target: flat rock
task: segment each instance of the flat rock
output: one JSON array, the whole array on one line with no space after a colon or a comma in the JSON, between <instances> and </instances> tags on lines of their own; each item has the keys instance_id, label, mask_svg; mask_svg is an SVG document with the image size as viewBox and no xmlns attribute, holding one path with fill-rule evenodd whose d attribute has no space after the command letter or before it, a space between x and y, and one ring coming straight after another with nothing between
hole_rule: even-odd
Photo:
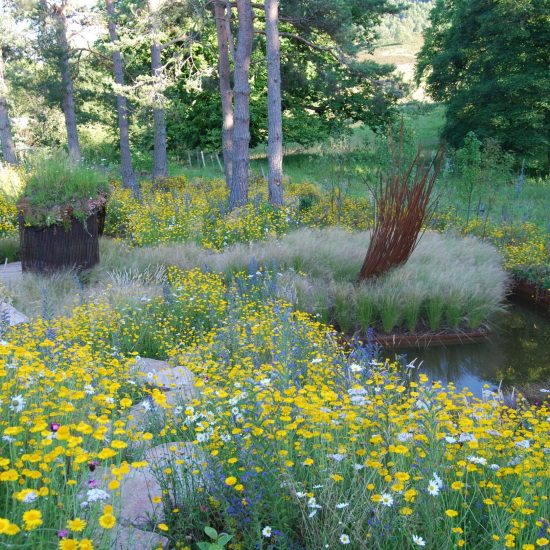
<instances>
[{"instance_id":1,"label":"flat rock","mask_svg":"<svg viewBox=\"0 0 550 550\"><path fill-rule=\"evenodd\" d=\"M162 489L151 468L146 467L133 470L122 478L120 488L122 506L120 514L120 520L122 524L130 525L136 527L147 525L154 521L162 521L164 518L164 513L161 501L157 502L153 502L154 497L162 497Z\"/></svg>"},{"instance_id":2,"label":"flat rock","mask_svg":"<svg viewBox=\"0 0 550 550\"><path fill-rule=\"evenodd\" d=\"M156 533L145 531L132 527L118 526L113 534L114 535L111 546L112 550L154 550L167 547L169 542L167 538Z\"/></svg>"},{"instance_id":3,"label":"flat rock","mask_svg":"<svg viewBox=\"0 0 550 550\"><path fill-rule=\"evenodd\" d=\"M108 489L108 485L115 477L107 467L98 467L94 472L89 474L89 478L95 481L94 487L105 491L112 496L108 502L115 507L115 513L120 525L148 529L151 525L164 520L162 501L153 502L154 497L162 497L162 489L150 466L134 469L119 479L120 484L119 488L113 491ZM82 497L86 498L84 492L90 487L87 480L83 485Z\"/></svg>"},{"instance_id":4,"label":"flat rock","mask_svg":"<svg viewBox=\"0 0 550 550\"><path fill-rule=\"evenodd\" d=\"M195 381L195 376L186 367L181 365L173 367L169 365L166 361L162 361L140 357L136 361L132 371L137 378L139 382L159 388L161 390L170 392L167 396L167 404L174 406L179 403L189 401L197 397L197 391L194 385Z\"/></svg>"},{"instance_id":5,"label":"flat rock","mask_svg":"<svg viewBox=\"0 0 550 550\"><path fill-rule=\"evenodd\" d=\"M165 468L171 468L172 472L171 476L176 476L179 482L178 484L180 493L176 495L170 495L174 503L180 498L185 497L180 491L187 490L193 492L196 488L205 486L208 479L208 467L205 452L192 442L173 442L159 445L148 450L144 455L144 459L148 462L151 469L156 472L158 476L162 476Z\"/></svg>"},{"instance_id":6,"label":"flat rock","mask_svg":"<svg viewBox=\"0 0 550 550\"><path fill-rule=\"evenodd\" d=\"M183 388L190 388L194 389L194 384L195 376L185 367L180 365L175 367L169 367L158 371L154 376L154 383L157 387L169 390Z\"/></svg>"},{"instance_id":7,"label":"flat rock","mask_svg":"<svg viewBox=\"0 0 550 550\"><path fill-rule=\"evenodd\" d=\"M149 383L154 384L154 379L157 373L165 369L170 368L170 366L167 362L153 359L138 357L135 362L134 366L132 368L132 373L137 375L138 379L144 383Z\"/></svg>"},{"instance_id":8,"label":"flat rock","mask_svg":"<svg viewBox=\"0 0 550 550\"><path fill-rule=\"evenodd\" d=\"M154 417L159 417L160 420L163 412L151 399L145 399L133 406L128 411L128 415L127 428L133 431L148 431Z\"/></svg>"},{"instance_id":9,"label":"flat rock","mask_svg":"<svg viewBox=\"0 0 550 550\"><path fill-rule=\"evenodd\" d=\"M12 326L22 323L28 323L29 319L27 316L17 310L12 306L4 302L0 302L0 319L6 319L11 327Z\"/></svg>"},{"instance_id":10,"label":"flat rock","mask_svg":"<svg viewBox=\"0 0 550 550\"><path fill-rule=\"evenodd\" d=\"M170 462L175 463L175 460L182 461L185 466L196 467L200 466L202 468L205 462L205 456L204 451L195 444L186 440L185 442L177 442L165 443L151 448L145 453L144 458L151 466L164 466Z\"/></svg>"}]
</instances>

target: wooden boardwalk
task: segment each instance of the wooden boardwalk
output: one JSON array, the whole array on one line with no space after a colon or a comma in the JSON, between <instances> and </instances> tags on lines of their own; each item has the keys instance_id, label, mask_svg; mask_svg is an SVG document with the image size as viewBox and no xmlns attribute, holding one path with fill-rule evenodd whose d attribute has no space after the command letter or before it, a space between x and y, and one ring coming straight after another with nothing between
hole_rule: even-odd
<instances>
[{"instance_id":1,"label":"wooden boardwalk","mask_svg":"<svg viewBox=\"0 0 550 550\"><path fill-rule=\"evenodd\" d=\"M22 271L21 262L15 262L11 263L0 265L0 283L6 285L17 283L22 277ZM28 322L28 317L14 308L10 305L0 300L0 317L7 320L10 325Z\"/></svg>"},{"instance_id":2,"label":"wooden boardwalk","mask_svg":"<svg viewBox=\"0 0 550 550\"><path fill-rule=\"evenodd\" d=\"M22 273L22 269L21 262L14 262L6 264L0 264L0 282L4 284L12 282L17 282L21 279Z\"/></svg>"}]
</instances>

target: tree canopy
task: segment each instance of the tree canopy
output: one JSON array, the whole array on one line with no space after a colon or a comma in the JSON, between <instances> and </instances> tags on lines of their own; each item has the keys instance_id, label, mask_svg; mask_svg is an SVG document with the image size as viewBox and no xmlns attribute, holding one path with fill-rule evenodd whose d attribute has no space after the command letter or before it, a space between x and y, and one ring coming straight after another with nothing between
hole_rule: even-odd
<instances>
[{"instance_id":1,"label":"tree canopy","mask_svg":"<svg viewBox=\"0 0 550 550\"><path fill-rule=\"evenodd\" d=\"M435 100L447 102L447 117L444 136L452 146L460 146L468 132L473 131L481 139L496 138L504 148L525 155L534 155L550 150L550 47L550 0L437 0L431 15L431 26L425 30L425 41L418 58L417 79L425 79L428 91Z\"/></svg>"}]
</instances>

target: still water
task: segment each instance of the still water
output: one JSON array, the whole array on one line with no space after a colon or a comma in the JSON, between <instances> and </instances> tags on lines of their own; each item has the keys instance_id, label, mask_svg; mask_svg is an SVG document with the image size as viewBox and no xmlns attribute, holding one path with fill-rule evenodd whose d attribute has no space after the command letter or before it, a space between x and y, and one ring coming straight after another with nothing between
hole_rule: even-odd
<instances>
[{"instance_id":1,"label":"still water","mask_svg":"<svg viewBox=\"0 0 550 550\"><path fill-rule=\"evenodd\" d=\"M493 321L492 332L488 340L484 342L424 348L404 348L397 350L385 350L386 355L391 354L406 355L407 362L417 357L416 364L423 363L419 370L427 374L431 379L454 382L458 389L468 388L479 397L484 384L489 384L494 389L502 381L503 385L510 386L532 382L550 382L550 315L544 314L523 302L513 301L508 304L508 311Z\"/></svg>"}]
</instances>

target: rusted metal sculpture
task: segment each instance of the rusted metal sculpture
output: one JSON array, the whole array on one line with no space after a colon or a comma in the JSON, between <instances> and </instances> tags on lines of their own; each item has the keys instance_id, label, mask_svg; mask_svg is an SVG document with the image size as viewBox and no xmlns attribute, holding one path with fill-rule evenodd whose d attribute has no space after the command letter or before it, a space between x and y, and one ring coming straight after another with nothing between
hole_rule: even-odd
<instances>
[{"instance_id":1,"label":"rusted metal sculpture","mask_svg":"<svg viewBox=\"0 0 550 550\"><path fill-rule=\"evenodd\" d=\"M430 199L437 176L441 168L444 155L442 147L434 156L425 155L419 147L415 158L410 165L404 165L403 156L404 126L401 121L399 146L396 153L391 128L390 132L390 144L393 164L386 175L381 174L378 186L373 189L376 212L374 225L368 250L359 275L359 281L377 277L389 270L406 262L419 241L424 223L433 212L430 206Z\"/></svg>"}]
</instances>

